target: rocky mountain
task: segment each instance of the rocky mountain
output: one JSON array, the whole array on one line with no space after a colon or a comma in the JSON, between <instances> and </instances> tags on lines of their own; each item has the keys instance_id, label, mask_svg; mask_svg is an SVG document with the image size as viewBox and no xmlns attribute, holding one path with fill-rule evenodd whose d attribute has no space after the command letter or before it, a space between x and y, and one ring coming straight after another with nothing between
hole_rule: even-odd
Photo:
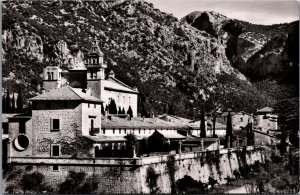
<instances>
[{"instance_id":1,"label":"rocky mountain","mask_svg":"<svg viewBox=\"0 0 300 195\"><path fill-rule=\"evenodd\" d=\"M276 64L279 57L284 64L279 63L277 67L285 66L291 55L296 55L294 51L289 51L285 43L292 38L283 36L276 41L274 36L259 36L257 32L247 32L239 28L246 23L231 20L222 15L210 12L201 13L195 12L189 15L180 21L171 15L154 8L152 4L140 0L130 1L66 1L15 1L3 2L3 22L2 26L3 54L3 87L11 92L16 90L19 85L24 89L24 99L29 98L40 92L41 79L40 74L45 66L52 64L58 64L65 69L69 69L83 65L84 54L89 50L93 37L98 39L108 65L107 71L114 70L117 78L132 86L137 86L141 93L139 97L139 106L144 105L148 111L153 108L157 113L162 113L165 107L173 114L188 117L193 115L193 108L199 108L204 102L207 110L212 109L217 102L222 107L251 112L260 107L274 104L279 100L267 91L266 85L251 83L256 78L254 68L264 66L265 59ZM258 78L263 77L268 71L258 71ZM286 69L278 68L278 74ZM265 68L269 70L269 65Z\"/></svg>"},{"instance_id":2,"label":"rocky mountain","mask_svg":"<svg viewBox=\"0 0 300 195\"><path fill-rule=\"evenodd\" d=\"M187 23L196 28L202 31L204 31L221 40L225 44L226 55L231 64L252 81L257 81L267 79L267 78L279 81L293 83L297 83L299 82L294 80L299 78L299 74L292 74L299 69L299 49L298 45L299 41L299 20L288 24L264 25L257 25L246 22L228 18L215 12L201 12L197 11L190 14L181 19L182 23Z\"/></svg>"}]
</instances>

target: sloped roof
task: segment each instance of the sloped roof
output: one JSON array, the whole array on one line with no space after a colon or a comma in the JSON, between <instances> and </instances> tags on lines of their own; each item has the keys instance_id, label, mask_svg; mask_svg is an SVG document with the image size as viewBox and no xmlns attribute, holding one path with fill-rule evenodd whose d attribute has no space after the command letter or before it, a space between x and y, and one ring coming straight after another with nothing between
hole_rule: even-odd
<instances>
[{"instance_id":1,"label":"sloped roof","mask_svg":"<svg viewBox=\"0 0 300 195\"><path fill-rule=\"evenodd\" d=\"M150 136L149 137L153 136L158 135L162 136L167 139L186 139L186 136L184 136L176 132L172 131L157 131L157 130Z\"/></svg>"},{"instance_id":2,"label":"sloped roof","mask_svg":"<svg viewBox=\"0 0 300 195\"><path fill-rule=\"evenodd\" d=\"M256 111L258 112L273 112L273 108L269 107L265 107L263 108Z\"/></svg>"},{"instance_id":3,"label":"sloped roof","mask_svg":"<svg viewBox=\"0 0 300 195\"><path fill-rule=\"evenodd\" d=\"M108 136L102 135L99 135L95 136L83 136L95 142L111 142L122 141L122 142L126 141L126 138L123 136Z\"/></svg>"},{"instance_id":4,"label":"sloped roof","mask_svg":"<svg viewBox=\"0 0 300 195\"><path fill-rule=\"evenodd\" d=\"M73 88L69 86L65 86L63 87L54 89L49 91L44 94L39 95L30 99L31 101L40 100L81 100L93 102L102 103L103 101L86 93L82 92L82 89L77 88Z\"/></svg>"},{"instance_id":5,"label":"sloped roof","mask_svg":"<svg viewBox=\"0 0 300 195\"><path fill-rule=\"evenodd\" d=\"M119 91L127 92L132 93L136 93L136 94L140 93L136 90L135 90L129 86L115 78L111 77L103 81L104 87L105 89L109 89Z\"/></svg>"},{"instance_id":6,"label":"sloped roof","mask_svg":"<svg viewBox=\"0 0 300 195\"><path fill-rule=\"evenodd\" d=\"M102 123L101 121L102 128L115 128L140 129L174 129L187 128L189 127L184 124L178 124L160 119L161 118L155 118L153 123L153 118L145 118L143 122L143 118L138 117L134 117L130 120L129 120L125 118L115 117L114 116L112 120L107 119L106 121L103 116L102 118Z\"/></svg>"}]
</instances>

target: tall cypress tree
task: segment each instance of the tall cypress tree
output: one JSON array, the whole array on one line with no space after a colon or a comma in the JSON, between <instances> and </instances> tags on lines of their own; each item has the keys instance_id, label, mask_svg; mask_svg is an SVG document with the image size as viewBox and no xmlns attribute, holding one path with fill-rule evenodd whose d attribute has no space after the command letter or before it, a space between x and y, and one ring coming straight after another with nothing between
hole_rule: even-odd
<instances>
[{"instance_id":1,"label":"tall cypress tree","mask_svg":"<svg viewBox=\"0 0 300 195\"><path fill-rule=\"evenodd\" d=\"M32 116L32 105L30 101L27 108L27 112L29 116Z\"/></svg>"},{"instance_id":2,"label":"tall cypress tree","mask_svg":"<svg viewBox=\"0 0 300 195\"><path fill-rule=\"evenodd\" d=\"M122 111L120 106L119 105L118 114L122 114Z\"/></svg>"},{"instance_id":3,"label":"tall cypress tree","mask_svg":"<svg viewBox=\"0 0 300 195\"><path fill-rule=\"evenodd\" d=\"M4 94L2 97L2 113L6 113L6 98Z\"/></svg>"},{"instance_id":4,"label":"tall cypress tree","mask_svg":"<svg viewBox=\"0 0 300 195\"><path fill-rule=\"evenodd\" d=\"M9 90L7 90L6 101L6 113L10 113L11 111L11 103L10 94Z\"/></svg>"},{"instance_id":5,"label":"tall cypress tree","mask_svg":"<svg viewBox=\"0 0 300 195\"><path fill-rule=\"evenodd\" d=\"M205 117L203 105L202 106L201 114L200 125L200 137L205 138L206 136L205 121Z\"/></svg>"},{"instance_id":6,"label":"tall cypress tree","mask_svg":"<svg viewBox=\"0 0 300 195\"><path fill-rule=\"evenodd\" d=\"M20 113L23 111L23 104L22 95L21 88L20 86L18 90L17 105L17 112Z\"/></svg>"},{"instance_id":7,"label":"tall cypress tree","mask_svg":"<svg viewBox=\"0 0 300 195\"><path fill-rule=\"evenodd\" d=\"M122 113L123 114L125 114L125 110L123 106Z\"/></svg>"},{"instance_id":8,"label":"tall cypress tree","mask_svg":"<svg viewBox=\"0 0 300 195\"><path fill-rule=\"evenodd\" d=\"M127 113L130 117L131 119L133 116L133 112L131 106L129 106Z\"/></svg>"},{"instance_id":9,"label":"tall cypress tree","mask_svg":"<svg viewBox=\"0 0 300 195\"><path fill-rule=\"evenodd\" d=\"M232 119L230 111L229 110L227 118L226 133L225 138L225 142L226 146L229 138L230 138L229 148L230 147L232 147L233 135Z\"/></svg>"},{"instance_id":10,"label":"tall cypress tree","mask_svg":"<svg viewBox=\"0 0 300 195\"><path fill-rule=\"evenodd\" d=\"M112 114L117 114L117 107L115 102L114 99L111 99L111 101L109 105L109 113Z\"/></svg>"},{"instance_id":11,"label":"tall cypress tree","mask_svg":"<svg viewBox=\"0 0 300 195\"><path fill-rule=\"evenodd\" d=\"M13 92L12 103L11 112L14 113L16 112L15 99L14 93Z\"/></svg>"},{"instance_id":12,"label":"tall cypress tree","mask_svg":"<svg viewBox=\"0 0 300 195\"><path fill-rule=\"evenodd\" d=\"M104 115L105 115L105 112L104 107L102 102L101 107L101 114Z\"/></svg>"},{"instance_id":13,"label":"tall cypress tree","mask_svg":"<svg viewBox=\"0 0 300 195\"><path fill-rule=\"evenodd\" d=\"M145 108L145 106L146 105L142 104L141 109L141 117L147 117L147 112Z\"/></svg>"}]
</instances>

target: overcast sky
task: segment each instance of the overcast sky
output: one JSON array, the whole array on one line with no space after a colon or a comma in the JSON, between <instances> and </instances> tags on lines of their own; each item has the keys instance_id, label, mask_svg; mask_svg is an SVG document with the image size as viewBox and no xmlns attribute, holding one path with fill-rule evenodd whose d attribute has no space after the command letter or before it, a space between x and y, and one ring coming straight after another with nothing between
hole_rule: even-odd
<instances>
[{"instance_id":1,"label":"overcast sky","mask_svg":"<svg viewBox=\"0 0 300 195\"><path fill-rule=\"evenodd\" d=\"M171 13L179 19L191 12L196 11L214 11L222 14L228 17L246 21L257 24L274 24L294 21L299 19L299 8L297 0L145 0L152 3L153 3L155 8L157 8L164 12Z\"/></svg>"}]
</instances>

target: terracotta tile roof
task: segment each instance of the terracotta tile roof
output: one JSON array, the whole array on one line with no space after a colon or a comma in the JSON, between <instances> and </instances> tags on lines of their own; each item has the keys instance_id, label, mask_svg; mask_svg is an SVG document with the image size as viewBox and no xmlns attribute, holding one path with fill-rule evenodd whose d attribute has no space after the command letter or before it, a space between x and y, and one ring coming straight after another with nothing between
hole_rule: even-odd
<instances>
[{"instance_id":1,"label":"terracotta tile roof","mask_svg":"<svg viewBox=\"0 0 300 195\"><path fill-rule=\"evenodd\" d=\"M113 142L122 141L122 142L126 141L126 138L123 136L109 136L101 135L98 135L94 136L83 136L93 141L98 142Z\"/></svg>"},{"instance_id":2,"label":"terracotta tile roof","mask_svg":"<svg viewBox=\"0 0 300 195\"><path fill-rule=\"evenodd\" d=\"M131 129L129 128L136 129L174 129L187 128L189 127L185 124L178 124L160 119L161 118L155 118L153 123L153 118L145 118L143 122L143 118L135 117L130 120L126 119L127 118L113 117L112 120L108 120L110 119L105 120L103 116L102 119L102 123L101 121L102 128L124 128Z\"/></svg>"},{"instance_id":3,"label":"terracotta tile roof","mask_svg":"<svg viewBox=\"0 0 300 195\"><path fill-rule=\"evenodd\" d=\"M65 86L63 87L54 89L49 91L44 94L39 95L30 99L31 101L38 100L81 100L93 102L102 103L103 101L86 93L82 92L82 89L77 88L73 88L69 86Z\"/></svg>"}]
</instances>

